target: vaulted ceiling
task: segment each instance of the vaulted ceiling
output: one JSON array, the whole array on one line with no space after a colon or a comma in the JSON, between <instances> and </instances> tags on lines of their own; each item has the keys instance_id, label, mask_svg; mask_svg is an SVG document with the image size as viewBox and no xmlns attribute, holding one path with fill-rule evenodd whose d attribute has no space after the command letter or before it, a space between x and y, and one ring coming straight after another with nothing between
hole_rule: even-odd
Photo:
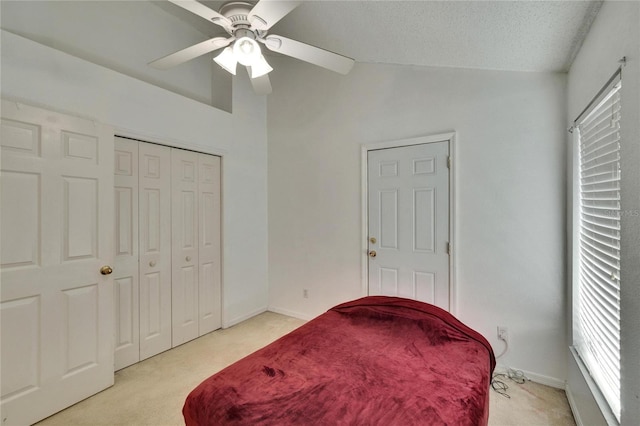
<instances>
[{"instance_id":1,"label":"vaulted ceiling","mask_svg":"<svg viewBox=\"0 0 640 426\"><path fill-rule=\"evenodd\" d=\"M520 71L559 72L567 71L589 28L602 2L598 1L485 1L406 1L398 0L376 1L326 1L306 0L271 29L270 33L282 35L354 58L358 62ZM205 35L212 36L225 34L221 28L168 2L153 2L159 7L187 22ZM201 1L216 11L224 1Z\"/></svg>"},{"instance_id":2,"label":"vaulted ceiling","mask_svg":"<svg viewBox=\"0 0 640 426\"><path fill-rule=\"evenodd\" d=\"M278 34L354 58L357 62L533 72L562 72L567 71L601 5L602 0L510 1L476 0L472 1L336 0L303 0L299 6L270 29L270 34ZM86 0L82 1L17 1L1 0L1 29L72 55L199 101L215 106L214 93L224 93L230 83L211 80L218 68L211 60L218 52L213 52L167 70L158 70L146 65L153 60L216 36L226 35L222 28L165 0L141 1ZM201 1L210 8L217 10L227 1ZM276 72L285 72L287 61L280 61ZM282 55L265 50L267 59Z\"/></svg>"}]
</instances>

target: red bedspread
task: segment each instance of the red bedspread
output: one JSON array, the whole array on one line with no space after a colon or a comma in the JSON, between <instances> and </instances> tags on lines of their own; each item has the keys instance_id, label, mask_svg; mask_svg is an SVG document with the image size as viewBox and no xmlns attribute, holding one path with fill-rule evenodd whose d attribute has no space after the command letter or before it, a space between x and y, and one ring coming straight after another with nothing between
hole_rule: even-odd
<instances>
[{"instance_id":1,"label":"red bedspread","mask_svg":"<svg viewBox=\"0 0 640 426\"><path fill-rule=\"evenodd\" d=\"M190 393L183 408L183 414L187 425L243 424L293 425L486 425L488 420L490 378L495 366L495 359L489 343L478 333L463 324L446 311L431 305L407 299L373 296L339 305L271 344L239 361L207 379Z\"/></svg>"}]
</instances>

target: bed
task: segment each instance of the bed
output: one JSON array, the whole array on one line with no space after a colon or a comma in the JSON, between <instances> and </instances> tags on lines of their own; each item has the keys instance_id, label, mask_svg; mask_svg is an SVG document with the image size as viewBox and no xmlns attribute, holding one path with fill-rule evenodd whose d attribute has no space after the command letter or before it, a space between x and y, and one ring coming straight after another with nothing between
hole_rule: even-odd
<instances>
[{"instance_id":1,"label":"bed","mask_svg":"<svg viewBox=\"0 0 640 426\"><path fill-rule=\"evenodd\" d=\"M495 365L495 358L490 345L482 335L466 326L449 313L432 305L408 299L379 296L370 296L339 305L265 347L244 358L205 380L188 395L182 410L187 425L218 425L222 424L269 425L486 425L488 421L490 379Z\"/></svg>"}]
</instances>

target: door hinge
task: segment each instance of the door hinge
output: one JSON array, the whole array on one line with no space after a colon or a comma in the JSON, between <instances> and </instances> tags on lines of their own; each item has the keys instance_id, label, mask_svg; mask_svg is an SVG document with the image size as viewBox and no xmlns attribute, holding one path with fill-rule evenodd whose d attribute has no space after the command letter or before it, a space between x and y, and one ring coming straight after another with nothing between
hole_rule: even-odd
<instances>
[{"instance_id":1,"label":"door hinge","mask_svg":"<svg viewBox=\"0 0 640 426\"><path fill-rule=\"evenodd\" d=\"M451 169L452 161L451 156L448 156L447 159L447 168Z\"/></svg>"},{"instance_id":2,"label":"door hinge","mask_svg":"<svg viewBox=\"0 0 640 426\"><path fill-rule=\"evenodd\" d=\"M450 255L451 253L451 245L448 241L446 244L446 253Z\"/></svg>"}]
</instances>

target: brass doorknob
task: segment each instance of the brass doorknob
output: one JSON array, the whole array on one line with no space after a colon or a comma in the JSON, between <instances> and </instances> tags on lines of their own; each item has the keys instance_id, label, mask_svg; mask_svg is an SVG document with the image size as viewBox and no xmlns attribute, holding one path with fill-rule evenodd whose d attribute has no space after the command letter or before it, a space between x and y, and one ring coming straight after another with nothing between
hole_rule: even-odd
<instances>
[{"instance_id":1,"label":"brass doorknob","mask_svg":"<svg viewBox=\"0 0 640 426\"><path fill-rule=\"evenodd\" d=\"M375 250L371 250L369 253L369 256L373 258L377 256L377 254Z\"/></svg>"},{"instance_id":2,"label":"brass doorknob","mask_svg":"<svg viewBox=\"0 0 640 426\"><path fill-rule=\"evenodd\" d=\"M110 266L106 265L107 266L102 266L100 269L100 273L103 275L108 275L112 273L113 271L113 270Z\"/></svg>"}]
</instances>

